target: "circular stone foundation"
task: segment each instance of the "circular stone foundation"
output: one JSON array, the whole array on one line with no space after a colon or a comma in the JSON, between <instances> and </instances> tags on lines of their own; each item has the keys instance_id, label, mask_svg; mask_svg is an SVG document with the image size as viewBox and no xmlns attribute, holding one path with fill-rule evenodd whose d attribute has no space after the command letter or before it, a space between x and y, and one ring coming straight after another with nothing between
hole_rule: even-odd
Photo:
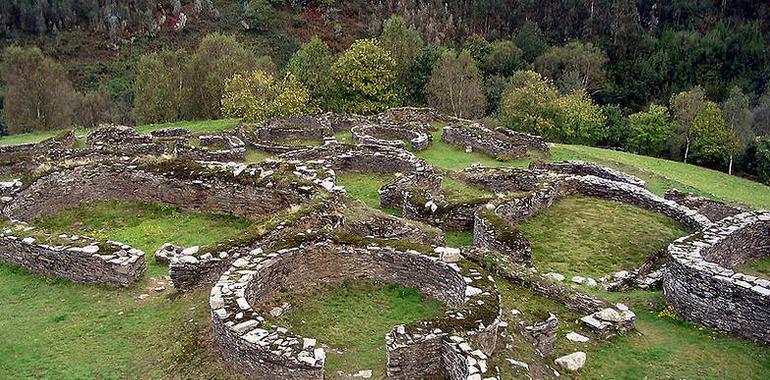
<instances>
[{"instance_id":1,"label":"circular stone foundation","mask_svg":"<svg viewBox=\"0 0 770 380\"><path fill-rule=\"evenodd\" d=\"M401 251L386 247L362 247L317 243L310 246L256 254L237 260L212 289L210 299L215 339L223 358L249 376L268 379L323 379L325 352L315 339L295 335L285 328L266 323L255 307L272 299L279 290L307 290L331 283L340 283L345 280L367 279L415 288L422 293L443 302L452 309L441 318L416 322L406 326L400 325L385 337L388 360L387 374L389 379L416 379L437 376L465 380L474 374L484 374L484 378L497 379L487 373L486 356L495 349L499 320L499 300L493 280L478 267L461 259L458 253L451 254L441 251L446 261L414 251Z\"/></svg>"},{"instance_id":2,"label":"circular stone foundation","mask_svg":"<svg viewBox=\"0 0 770 380\"><path fill-rule=\"evenodd\" d=\"M735 272L733 268L749 261L770 255L770 211L748 212L724 219L695 234L678 239L667 248L670 256L663 280L664 295L669 303L686 319L726 333L736 334L766 344L770 344L770 280Z\"/></svg>"}]
</instances>

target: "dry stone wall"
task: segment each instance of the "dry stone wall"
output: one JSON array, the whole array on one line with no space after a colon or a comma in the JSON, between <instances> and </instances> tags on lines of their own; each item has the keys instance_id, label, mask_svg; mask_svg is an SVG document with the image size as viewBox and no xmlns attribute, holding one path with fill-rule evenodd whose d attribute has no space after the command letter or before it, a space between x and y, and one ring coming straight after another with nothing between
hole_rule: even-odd
<instances>
[{"instance_id":1,"label":"dry stone wall","mask_svg":"<svg viewBox=\"0 0 770 380\"><path fill-rule=\"evenodd\" d=\"M668 200L672 200L684 206L694 210L707 217L710 221L715 222L730 216L732 216L751 210L745 206L733 205L722 202L709 199L690 193L681 192L675 189L671 189L664 194L664 198Z\"/></svg>"},{"instance_id":2,"label":"dry stone wall","mask_svg":"<svg viewBox=\"0 0 770 380\"><path fill-rule=\"evenodd\" d=\"M639 178L623 172L607 167L588 162L571 160L573 161L564 161L548 163L532 163L529 169L537 169L546 170L557 173L585 176L593 176L618 182L622 182L641 187L645 186L645 181Z\"/></svg>"},{"instance_id":3,"label":"dry stone wall","mask_svg":"<svg viewBox=\"0 0 770 380\"><path fill-rule=\"evenodd\" d=\"M63 234L56 236L38 231L24 223L5 223L0 234L0 260L12 264L21 266L34 272L68 279L74 282L89 284L99 284L120 287L129 287L145 270L144 253L125 244L108 241L98 241L87 237Z\"/></svg>"},{"instance_id":4,"label":"dry stone wall","mask_svg":"<svg viewBox=\"0 0 770 380\"><path fill-rule=\"evenodd\" d=\"M204 135L198 136L200 143L199 147L189 145L186 143L179 143L175 144L174 155L179 158L202 161L241 162L245 160L245 155L246 151L245 144L242 140L235 136L223 134L224 135Z\"/></svg>"},{"instance_id":5,"label":"dry stone wall","mask_svg":"<svg viewBox=\"0 0 770 380\"><path fill-rule=\"evenodd\" d=\"M337 171L343 172L396 173L431 172L432 168L427 162L404 150L374 145L360 145L328 144L323 146L304 149L279 155L282 159L314 162L326 165Z\"/></svg>"},{"instance_id":6,"label":"dry stone wall","mask_svg":"<svg viewBox=\"0 0 770 380\"><path fill-rule=\"evenodd\" d=\"M527 157L527 146L516 144L498 134L494 131L479 124L466 125L448 126L443 128L442 140L448 144L459 146L467 150L478 151L497 159L505 161Z\"/></svg>"},{"instance_id":7,"label":"dry stone wall","mask_svg":"<svg viewBox=\"0 0 770 380\"><path fill-rule=\"evenodd\" d=\"M432 142L432 137L427 130L398 126L366 125L354 126L351 131L353 140L356 144L366 144L379 145L402 149L406 147L405 141L409 142L414 150L418 151L427 150Z\"/></svg>"},{"instance_id":8,"label":"dry stone wall","mask_svg":"<svg viewBox=\"0 0 770 380\"><path fill-rule=\"evenodd\" d=\"M322 379L326 353L315 339L295 335L286 329L266 322L258 306L271 300L279 289L293 290L315 288L326 283L339 283L344 280L365 278L417 288L423 293L439 300L456 309L436 320L422 321L406 326L398 326L385 338L388 357L388 379L416 379L449 374L451 379L467 379L474 374L489 372L485 362L471 361L467 357L486 357L480 348L496 337L499 320L499 300L492 282L478 269L464 262L450 263L413 251L399 251L386 247L360 247L318 243L311 246L257 254L237 260L212 289L210 299L215 339L224 358L245 373L256 378ZM451 360L443 360L445 349L460 347Z\"/></svg>"},{"instance_id":9,"label":"dry stone wall","mask_svg":"<svg viewBox=\"0 0 770 380\"><path fill-rule=\"evenodd\" d=\"M298 150L310 148L311 145L291 144L292 141L302 142L315 140L320 141L336 141L330 120L308 116L303 116L281 119L274 119L255 125L242 124L238 129L238 133L250 146L266 152L278 154L292 152Z\"/></svg>"},{"instance_id":10,"label":"dry stone wall","mask_svg":"<svg viewBox=\"0 0 770 380\"><path fill-rule=\"evenodd\" d=\"M689 320L726 333L740 335L761 343L770 344L770 280L735 272L734 267L747 261L770 255L770 211L744 213L723 219L700 232L674 241L667 249L670 257L663 279L663 288L665 297L678 313Z\"/></svg>"}]
</instances>

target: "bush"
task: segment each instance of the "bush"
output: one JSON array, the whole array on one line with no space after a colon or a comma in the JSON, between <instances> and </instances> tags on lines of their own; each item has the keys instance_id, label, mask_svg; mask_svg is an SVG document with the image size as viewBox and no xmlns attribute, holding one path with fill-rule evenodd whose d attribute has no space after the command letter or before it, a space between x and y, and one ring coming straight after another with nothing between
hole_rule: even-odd
<instances>
[{"instance_id":1,"label":"bush","mask_svg":"<svg viewBox=\"0 0 770 380\"><path fill-rule=\"evenodd\" d=\"M396 64L390 53L379 46L375 39L363 39L357 41L339 57L332 67L332 73L340 93L337 108L342 111L363 114L369 114L379 112L399 104L399 99L395 87L397 74L396 69Z\"/></svg>"},{"instance_id":2,"label":"bush","mask_svg":"<svg viewBox=\"0 0 770 380\"><path fill-rule=\"evenodd\" d=\"M248 74L236 74L226 82L222 100L222 113L225 117L240 118L249 122L257 122L276 117L283 117L303 115L315 111L310 104L309 92L302 85L291 73L287 74L281 82L277 82L274 77L260 70L256 70Z\"/></svg>"},{"instance_id":3,"label":"bush","mask_svg":"<svg viewBox=\"0 0 770 380\"><path fill-rule=\"evenodd\" d=\"M755 159L757 170L757 174L760 181L765 183L770 184L770 137L761 137L756 139L756 159Z\"/></svg>"},{"instance_id":4,"label":"bush","mask_svg":"<svg viewBox=\"0 0 770 380\"><path fill-rule=\"evenodd\" d=\"M674 131L674 126L669 120L668 109L664 106L651 104L648 111L639 112L629 116L629 124L630 134L628 138L628 147L632 152L648 155L659 155L663 150L666 143Z\"/></svg>"},{"instance_id":5,"label":"bush","mask_svg":"<svg viewBox=\"0 0 770 380\"><path fill-rule=\"evenodd\" d=\"M552 141L560 139L560 133L557 127L558 108L555 103L559 96L558 92L551 82L541 77L538 73L531 71L517 71L511 78L508 88L504 93L501 101L499 118L501 123L509 128L542 136Z\"/></svg>"},{"instance_id":6,"label":"bush","mask_svg":"<svg viewBox=\"0 0 770 380\"><path fill-rule=\"evenodd\" d=\"M582 91L575 91L572 94L558 98L556 102L558 113L557 123L561 134L561 141L571 144L594 145L605 140L607 135L606 126L606 119L602 113L600 107L595 103Z\"/></svg>"}]
</instances>

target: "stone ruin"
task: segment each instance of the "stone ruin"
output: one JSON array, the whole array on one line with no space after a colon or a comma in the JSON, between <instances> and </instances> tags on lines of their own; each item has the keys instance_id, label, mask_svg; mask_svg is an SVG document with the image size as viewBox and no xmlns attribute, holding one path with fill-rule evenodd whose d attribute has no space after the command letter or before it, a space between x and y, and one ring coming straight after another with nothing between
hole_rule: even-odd
<instances>
[{"instance_id":1,"label":"stone ruin","mask_svg":"<svg viewBox=\"0 0 770 380\"><path fill-rule=\"evenodd\" d=\"M655 273L669 303L684 317L712 328L768 344L770 281L734 272L734 267L767 254L770 243L770 215L671 191L664 199L644 189L644 180L611 168L578 161L531 164L529 169L472 167L456 172L435 168L406 149L407 141L415 151L429 147L436 126L443 124L443 141L503 159L525 157L529 148L548 153L548 145L539 137L441 115L426 108L399 108L370 117L331 114L273 120L216 134L195 134L178 127L141 134L127 127L106 126L88 133L85 147L79 147L72 131L37 144L0 148L0 158L7 173L35 173L0 185L5 221L0 234L0 259L35 271L84 283L128 287L142 276L146 265L143 252L121 243L40 230L28 224L60 210L93 201L121 200L168 204L186 210L219 212L248 218L254 222L237 236L202 247L180 247L167 243L154 254L157 263L167 263L172 284L179 293L208 286L215 343L225 361L255 378L322 379L326 353L312 337L301 337L274 323L265 310L280 290L309 290L324 284L366 278L415 288L449 307L444 317L395 326L385 340L388 379L443 378L469 380L499 379L499 374L488 363L508 325L501 317L500 300L492 274L560 303L582 315L578 322L596 337L605 339L634 329L635 314L624 305L612 303L564 284L564 275L538 273L529 242L515 226L562 198L576 193L634 205L667 215L694 234L677 240L668 249L669 263ZM379 190L381 207L401 210L403 218L389 216L353 201L336 181L337 172L386 173L396 176ZM515 327L545 355L552 351L559 318L551 316L533 324ZM456 201L442 188L447 178L489 193ZM473 230L473 247L445 248L444 230ZM623 285L638 283L664 254L659 252L618 282ZM278 154L277 159L243 165L247 148ZM568 370L586 354L556 359ZM333 137L340 132L351 132L354 144L342 144ZM593 279L573 278L573 283L597 283ZM318 140L319 146L288 143Z\"/></svg>"}]
</instances>

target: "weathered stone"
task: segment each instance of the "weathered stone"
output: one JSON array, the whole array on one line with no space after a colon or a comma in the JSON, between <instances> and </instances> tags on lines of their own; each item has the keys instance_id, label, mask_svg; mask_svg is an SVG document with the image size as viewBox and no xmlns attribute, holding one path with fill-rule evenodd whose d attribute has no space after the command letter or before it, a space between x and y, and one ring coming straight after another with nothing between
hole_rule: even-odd
<instances>
[{"instance_id":1,"label":"weathered stone","mask_svg":"<svg viewBox=\"0 0 770 380\"><path fill-rule=\"evenodd\" d=\"M583 368L586 362L586 353L580 351L564 356L560 357L555 360L555 363L562 368L569 371L573 372Z\"/></svg>"}]
</instances>

